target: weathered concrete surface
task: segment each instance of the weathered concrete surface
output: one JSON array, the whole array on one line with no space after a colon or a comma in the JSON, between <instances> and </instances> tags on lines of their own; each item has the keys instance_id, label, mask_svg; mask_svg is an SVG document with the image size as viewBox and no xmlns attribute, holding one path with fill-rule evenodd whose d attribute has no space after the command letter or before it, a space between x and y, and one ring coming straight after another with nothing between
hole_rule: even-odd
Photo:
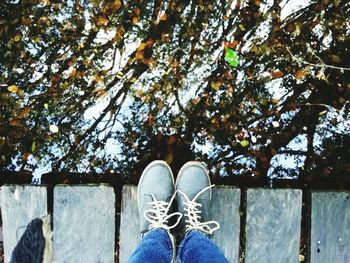
<instances>
[{"instance_id":1,"label":"weathered concrete surface","mask_svg":"<svg viewBox=\"0 0 350 263\"><path fill-rule=\"evenodd\" d=\"M326 263L333 262L346 263L350 262L350 192L313 192L312 197L311 233L311 263Z\"/></svg>"},{"instance_id":2,"label":"weathered concrete surface","mask_svg":"<svg viewBox=\"0 0 350 263\"><path fill-rule=\"evenodd\" d=\"M140 239L139 220L138 210L137 203L137 187L133 186L127 185L123 187L122 194L121 216L120 227L120 247L119 262L123 263L127 262L130 256L136 247Z\"/></svg>"},{"instance_id":3,"label":"weathered concrete surface","mask_svg":"<svg viewBox=\"0 0 350 263\"><path fill-rule=\"evenodd\" d=\"M68 186L61 185L54 188L54 214L53 218L54 236L54 257L55 263L71 263L75 262L94 263L110 263L114 262L115 246L115 195L112 187L102 185Z\"/></svg>"},{"instance_id":4,"label":"weathered concrete surface","mask_svg":"<svg viewBox=\"0 0 350 263\"><path fill-rule=\"evenodd\" d=\"M6 185L1 187L1 206L3 225L4 232L3 233L5 258L5 262L9 262L12 252L27 226L33 219L38 217L41 218L47 214L47 192L45 187L26 185Z\"/></svg>"},{"instance_id":5,"label":"weathered concrete surface","mask_svg":"<svg viewBox=\"0 0 350 263\"><path fill-rule=\"evenodd\" d=\"M283 189L248 189L247 193L246 242L246 254L245 263L259 263L263 262L276 263L293 263L298 262L300 237L302 194L301 190Z\"/></svg>"},{"instance_id":6,"label":"weathered concrete surface","mask_svg":"<svg viewBox=\"0 0 350 263\"><path fill-rule=\"evenodd\" d=\"M240 204L240 191L241 190L229 187L220 187L213 190L211 214L213 220L217 220L220 223L221 227L212 237L222 250L231 262L238 262L239 244L240 218L240 214L239 210ZM139 220L137 204L137 187L133 186L124 186L123 190L122 201L120 236L120 263L125 263L133 252L140 240L139 225Z\"/></svg>"},{"instance_id":7,"label":"weathered concrete surface","mask_svg":"<svg viewBox=\"0 0 350 263\"><path fill-rule=\"evenodd\" d=\"M215 242L223 251L225 255L231 263L239 263L239 250L240 228L240 189L229 187L218 186L213 189L211 215L212 220L218 221L220 225L220 229L215 232L212 238Z\"/></svg>"}]
</instances>

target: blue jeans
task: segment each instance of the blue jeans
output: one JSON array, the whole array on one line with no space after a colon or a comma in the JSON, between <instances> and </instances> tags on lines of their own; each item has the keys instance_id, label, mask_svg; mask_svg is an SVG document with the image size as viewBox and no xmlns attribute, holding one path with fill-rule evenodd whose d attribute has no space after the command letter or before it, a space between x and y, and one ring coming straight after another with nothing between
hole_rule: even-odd
<instances>
[{"instance_id":1,"label":"blue jeans","mask_svg":"<svg viewBox=\"0 0 350 263\"><path fill-rule=\"evenodd\" d=\"M198 231L191 231L185 236L180 245L177 258L177 262L185 263L189 262L194 263L227 263L229 262L225 257L222 251L204 234ZM167 231L161 228L159 228L151 231L145 235L130 258L128 262L131 263L147 262L152 263L171 263L173 252L173 248L171 240Z\"/></svg>"}]
</instances>

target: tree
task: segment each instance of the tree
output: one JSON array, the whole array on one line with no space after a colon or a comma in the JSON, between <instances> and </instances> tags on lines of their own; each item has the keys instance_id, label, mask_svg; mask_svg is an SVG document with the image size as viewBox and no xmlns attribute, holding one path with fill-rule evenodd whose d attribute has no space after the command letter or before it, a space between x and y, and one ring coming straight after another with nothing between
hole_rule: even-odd
<instances>
[{"instance_id":1,"label":"tree","mask_svg":"<svg viewBox=\"0 0 350 263\"><path fill-rule=\"evenodd\" d=\"M295 11L292 1L201 1L158 1L106 1L68 1L59 4L49 0L25 1L8 1L0 3L0 73L1 94L0 159L1 169L31 169L40 172L46 171L103 172L112 170L125 177L138 176L140 170L152 159L163 158L177 170L183 162L195 158L205 161L214 175L231 176L237 175L266 177L271 176L283 177L348 176L350 169L349 139L350 129L348 100L350 89L349 35L350 27L348 20L350 9L349 1L313 1ZM228 56L231 51L238 55L239 66L230 65Z\"/></svg>"}]
</instances>

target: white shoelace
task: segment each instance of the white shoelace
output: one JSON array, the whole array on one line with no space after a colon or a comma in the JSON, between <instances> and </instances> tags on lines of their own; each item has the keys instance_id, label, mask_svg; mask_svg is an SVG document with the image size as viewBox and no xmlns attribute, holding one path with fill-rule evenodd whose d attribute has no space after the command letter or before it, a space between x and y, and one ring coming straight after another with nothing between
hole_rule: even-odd
<instances>
[{"instance_id":1,"label":"white shoelace","mask_svg":"<svg viewBox=\"0 0 350 263\"><path fill-rule=\"evenodd\" d=\"M175 193L169 202L163 201L158 201L153 194L152 197L153 201L149 202L149 204L152 207L144 211L144 216L150 223L148 230L151 230L157 228L163 228L167 230L169 230L176 227L179 223L183 215L179 212L176 212L169 214L168 213L171 207L173 201L175 197ZM178 216L177 220L174 224L170 225L168 225L168 221L174 216Z\"/></svg>"},{"instance_id":2,"label":"white shoelace","mask_svg":"<svg viewBox=\"0 0 350 263\"><path fill-rule=\"evenodd\" d=\"M199 192L196 195L193 199L194 200L189 200L188 196L186 194L179 190L178 191L185 197L186 201L184 201L185 209L185 215L187 218L187 220L185 220L186 224L186 232L190 231L191 230L198 230L210 235L215 231L219 229L220 225L217 221L213 221L201 222L201 209L202 205L196 201L199 196L206 191L215 186L216 185L211 185L209 186L204 188Z\"/></svg>"}]
</instances>

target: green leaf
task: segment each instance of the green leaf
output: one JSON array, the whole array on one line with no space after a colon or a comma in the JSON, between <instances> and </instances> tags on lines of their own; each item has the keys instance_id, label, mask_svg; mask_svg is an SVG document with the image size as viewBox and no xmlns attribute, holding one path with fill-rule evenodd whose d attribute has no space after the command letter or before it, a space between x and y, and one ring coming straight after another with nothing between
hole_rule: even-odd
<instances>
[{"instance_id":1,"label":"green leaf","mask_svg":"<svg viewBox=\"0 0 350 263\"><path fill-rule=\"evenodd\" d=\"M240 143L242 147L247 147L249 145L249 141L247 140L242 140Z\"/></svg>"},{"instance_id":2,"label":"green leaf","mask_svg":"<svg viewBox=\"0 0 350 263\"><path fill-rule=\"evenodd\" d=\"M237 67L239 63L238 59L238 55L235 52L235 51L229 48L227 50L226 48L225 55L225 59L229 64L232 67Z\"/></svg>"}]
</instances>

